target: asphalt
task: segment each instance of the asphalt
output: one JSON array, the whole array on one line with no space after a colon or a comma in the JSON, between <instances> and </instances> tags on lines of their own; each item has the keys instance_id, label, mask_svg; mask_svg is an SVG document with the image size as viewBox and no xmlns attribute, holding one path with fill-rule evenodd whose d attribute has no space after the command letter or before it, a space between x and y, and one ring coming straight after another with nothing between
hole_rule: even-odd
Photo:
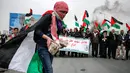
<instances>
[{"instance_id":1,"label":"asphalt","mask_svg":"<svg viewBox=\"0 0 130 73\"><path fill-rule=\"evenodd\" d=\"M98 58L94 58L88 57L80 58L64 57L65 58L59 57L55 57L53 63L53 67L54 73L130 73L130 60L125 60L127 61L121 60L108 59ZM0 70L1 72L0 73L21 73L23 72L20 72L12 70L6 70L5 68L5 72L2 72L1 70L3 69L0 69Z\"/></svg>"}]
</instances>

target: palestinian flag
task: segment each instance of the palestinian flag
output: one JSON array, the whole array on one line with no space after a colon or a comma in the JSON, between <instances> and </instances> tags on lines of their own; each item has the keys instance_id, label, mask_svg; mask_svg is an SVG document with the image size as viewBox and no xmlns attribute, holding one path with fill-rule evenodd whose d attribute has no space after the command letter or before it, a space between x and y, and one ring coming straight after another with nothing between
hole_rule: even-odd
<instances>
[{"instance_id":1,"label":"palestinian flag","mask_svg":"<svg viewBox=\"0 0 130 73\"><path fill-rule=\"evenodd\" d=\"M128 30L130 30L130 26L126 23L126 26Z\"/></svg>"},{"instance_id":2,"label":"palestinian flag","mask_svg":"<svg viewBox=\"0 0 130 73\"><path fill-rule=\"evenodd\" d=\"M26 13L24 22L24 26L29 25L27 26L31 26L31 20L33 12L33 10L31 8L29 13Z\"/></svg>"},{"instance_id":3,"label":"palestinian flag","mask_svg":"<svg viewBox=\"0 0 130 73\"><path fill-rule=\"evenodd\" d=\"M33 11L30 7L30 13L32 16L33 12Z\"/></svg>"},{"instance_id":4,"label":"palestinian flag","mask_svg":"<svg viewBox=\"0 0 130 73\"><path fill-rule=\"evenodd\" d=\"M116 23L123 25L123 22L120 21L113 17L111 17L111 26L112 26Z\"/></svg>"},{"instance_id":5,"label":"palestinian flag","mask_svg":"<svg viewBox=\"0 0 130 73\"><path fill-rule=\"evenodd\" d=\"M83 25L81 26L85 26L90 24L89 20L87 19L89 16L88 12L86 11L88 10L85 10L82 20L83 21Z\"/></svg>"},{"instance_id":6,"label":"palestinian flag","mask_svg":"<svg viewBox=\"0 0 130 73\"><path fill-rule=\"evenodd\" d=\"M100 24L99 23L98 28L101 32L102 29Z\"/></svg>"},{"instance_id":7,"label":"palestinian flag","mask_svg":"<svg viewBox=\"0 0 130 73\"><path fill-rule=\"evenodd\" d=\"M110 26L108 22L107 22L102 26L105 27L106 26L109 30Z\"/></svg>"},{"instance_id":8,"label":"palestinian flag","mask_svg":"<svg viewBox=\"0 0 130 73\"><path fill-rule=\"evenodd\" d=\"M103 26L106 22L106 19L104 19L101 25Z\"/></svg>"},{"instance_id":9,"label":"palestinian flag","mask_svg":"<svg viewBox=\"0 0 130 73\"><path fill-rule=\"evenodd\" d=\"M103 20L101 25L103 25L107 22L111 23L109 20L105 19Z\"/></svg>"},{"instance_id":10,"label":"palestinian flag","mask_svg":"<svg viewBox=\"0 0 130 73\"><path fill-rule=\"evenodd\" d=\"M111 17L111 26L117 29L120 29L120 25L119 24L123 25L121 24L124 24L113 17Z\"/></svg>"},{"instance_id":11,"label":"palestinian flag","mask_svg":"<svg viewBox=\"0 0 130 73\"><path fill-rule=\"evenodd\" d=\"M78 27L79 27L78 19L77 19L76 15L74 16L75 20L75 26Z\"/></svg>"},{"instance_id":12,"label":"palestinian flag","mask_svg":"<svg viewBox=\"0 0 130 73\"><path fill-rule=\"evenodd\" d=\"M109 21L105 19L104 19L101 25L104 27L107 27L109 30L110 26L111 26Z\"/></svg>"},{"instance_id":13,"label":"palestinian flag","mask_svg":"<svg viewBox=\"0 0 130 73\"><path fill-rule=\"evenodd\" d=\"M82 20L83 20L87 17L89 17L89 15L87 11L88 10L85 10Z\"/></svg>"},{"instance_id":14,"label":"palestinian flag","mask_svg":"<svg viewBox=\"0 0 130 73\"><path fill-rule=\"evenodd\" d=\"M36 46L36 45L34 41L33 40L34 29L35 29L38 24L37 22L36 24L32 25L32 26L25 30L20 32L19 35L18 35L10 40L4 44L5 45L0 46L0 68L9 69L10 69L22 72L29 73L42 73L42 64L37 52L36 48L35 50ZM42 17L40 20L43 19ZM49 13L51 13L50 11Z\"/></svg>"},{"instance_id":15,"label":"palestinian flag","mask_svg":"<svg viewBox=\"0 0 130 73\"><path fill-rule=\"evenodd\" d=\"M97 21L94 22L96 28L100 30L102 30L101 25L100 27L100 23L99 25Z\"/></svg>"},{"instance_id":16,"label":"palestinian flag","mask_svg":"<svg viewBox=\"0 0 130 73\"><path fill-rule=\"evenodd\" d=\"M83 32L86 32L87 27L84 27L84 28Z\"/></svg>"},{"instance_id":17,"label":"palestinian flag","mask_svg":"<svg viewBox=\"0 0 130 73\"><path fill-rule=\"evenodd\" d=\"M86 27L86 23L84 21L82 25L84 27Z\"/></svg>"},{"instance_id":18,"label":"palestinian flag","mask_svg":"<svg viewBox=\"0 0 130 73\"><path fill-rule=\"evenodd\" d=\"M120 29L120 28L119 24L115 24L111 27L117 28L115 29Z\"/></svg>"},{"instance_id":19,"label":"palestinian flag","mask_svg":"<svg viewBox=\"0 0 130 73\"><path fill-rule=\"evenodd\" d=\"M36 54L38 53L35 53L35 47L36 45L34 41L33 40L33 31L36 26L37 25L33 25L33 26L24 31L21 31L19 35L10 40L6 43L0 47L0 68L10 69L22 72L31 73L42 73L40 72L42 68L37 67L41 65L37 64L41 62L37 62L41 60L37 58L39 58L40 57ZM32 68L34 69L29 69Z\"/></svg>"}]
</instances>

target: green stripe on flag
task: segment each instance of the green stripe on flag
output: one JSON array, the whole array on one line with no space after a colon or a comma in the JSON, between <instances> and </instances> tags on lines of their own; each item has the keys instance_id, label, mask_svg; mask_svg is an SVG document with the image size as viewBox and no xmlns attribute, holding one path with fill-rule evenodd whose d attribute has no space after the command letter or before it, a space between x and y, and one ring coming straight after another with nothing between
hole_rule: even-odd
<instances>
[{"instance_id":1,"label":"green stripe on flag","mask_svg":"<svg viewBox=\"0 0 130 73\"><path fill-rule=\"evenodd\" d=\"M120 26L117 24L115 24L111 27L114 27L118 29L120 29Z\"/></svg>"},{"instance_id":2,"label":"green stripe on flag","mask_svg":"<svg viewBox=\"0 0 130 73\"><path fill-rule=\"evenodd\" d=\"M38 52L36 52L33 56L28 68L27 73L43 73L42 70L42 63L39 57Z\"/></svg>"},{"instance_id":3,"label":"green stripe on flag","mask_svg":"<svg viewBox=\"0 0 130 73\"><path fill-rule=\"evenodd\" d=\"M24 22L24 24L30 24L28 23L32 20L30 19L26 19Z\"/></svg>"},{"instance_id":4,"label":"green stripe on flag","mask_svg":"<svg viewBox=\"0 0 130 73\"><path fill-rule=\"evenodd\" d=\"M110 27L108 24L107 26L108 30Z\"/></svg>"},{"instance_id":5,"label":"green stripe on flag","mask_svg":"<svg viewBox=\"0 0 130 73\"><path fill-rule=\"evenodd\" d=\"M110 27L108 23L107 23L106 23L102 26L107 26L108 30Z\"/></svg>"},{"instance_id":6,"label":"green stripe on flag","mask_svg":"<svg viewBox=\"0 0 130 73\"><path fill-rule=\"evenodd\" d=\"M84 22L88 25L91 23L85 18L83 21Z\"/></svg>"},{"instance_id":7,"label":"green stripe on flag","mask_svg":"<svg viewBox=\"0 0 130 73\"><path fill-rule=\"evenodd\" d=\"M85 33L87 28L85 27L84 27L84 31Z\"/></svg>"},{"instance_id":8,"label":"green stripe on flag","mask_svg":"<svg viewBox=\"0 0 130 73\"><path fill-rule=\"evenodd\" d=\"M102 29L99 23L98 28L101 32Z\"/></svg>"},{"instance_id":9,"label":"green stripe on flag","mask_svg":"<svg viewBox=\"0 0 130 73\"><path fill-rule=\"evenodd\" d=\"M75 22L75 26L79 27L79 23L77 22Z\"/></svg>"}]
</instances>

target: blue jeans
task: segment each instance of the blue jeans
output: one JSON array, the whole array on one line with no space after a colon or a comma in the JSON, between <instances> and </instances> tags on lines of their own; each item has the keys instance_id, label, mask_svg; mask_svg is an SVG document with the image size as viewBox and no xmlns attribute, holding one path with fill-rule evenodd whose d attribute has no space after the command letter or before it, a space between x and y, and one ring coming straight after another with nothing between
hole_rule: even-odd
<instances>
[{"instance_id":1,"label":"blue jeans","mask_svg":"<svg viewBox=\"0 0 130 73\"><path fill-rule=\"evenodd\" d=\"M53 59L53 56L49 53L48 48L42 47L37 45L37 48L39 56L42 62L43 68L43 73L53 73L52 63Z\"/></svg>"}]
</instances>

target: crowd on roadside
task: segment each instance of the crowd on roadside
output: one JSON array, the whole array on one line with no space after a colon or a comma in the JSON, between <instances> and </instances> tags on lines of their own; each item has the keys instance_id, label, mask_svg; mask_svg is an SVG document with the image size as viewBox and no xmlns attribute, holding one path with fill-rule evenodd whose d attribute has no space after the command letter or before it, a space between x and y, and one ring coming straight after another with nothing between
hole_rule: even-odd
<instances>
[{"instance_id":1,"label":"crowd on roadside","mask_svg":"<svg viewBox=\"0 0 130 73\"><path fill-rule=\"evenodd\" d=\"M130 31L129 29L125 35L124 30L120 30L120 33L118 34L116 34L114 29L113 29L109 32L104 30L103 32L96 29L94 29L91 31L90 32L89 28L83 29L85 28L81 26L79 30L77 29L79 28L69 29L63 29L61 35L68 37L70 36L72 37L79 38L90 39L92 48L89 49L91 49L91 53L92 57L108 58L111 59L109 58L118 59L127 60L129 59L130 41ZM17 28L13 28L12 31L12 33L8 35L4 34L0 34L0 45L4 44L7 41L13 38L19 34L19 29ZM82 57L86 55L82 53L72 52L59 51L59 56L64 57L62 56L78 57Z\"/></svg>"}]
</instances>

